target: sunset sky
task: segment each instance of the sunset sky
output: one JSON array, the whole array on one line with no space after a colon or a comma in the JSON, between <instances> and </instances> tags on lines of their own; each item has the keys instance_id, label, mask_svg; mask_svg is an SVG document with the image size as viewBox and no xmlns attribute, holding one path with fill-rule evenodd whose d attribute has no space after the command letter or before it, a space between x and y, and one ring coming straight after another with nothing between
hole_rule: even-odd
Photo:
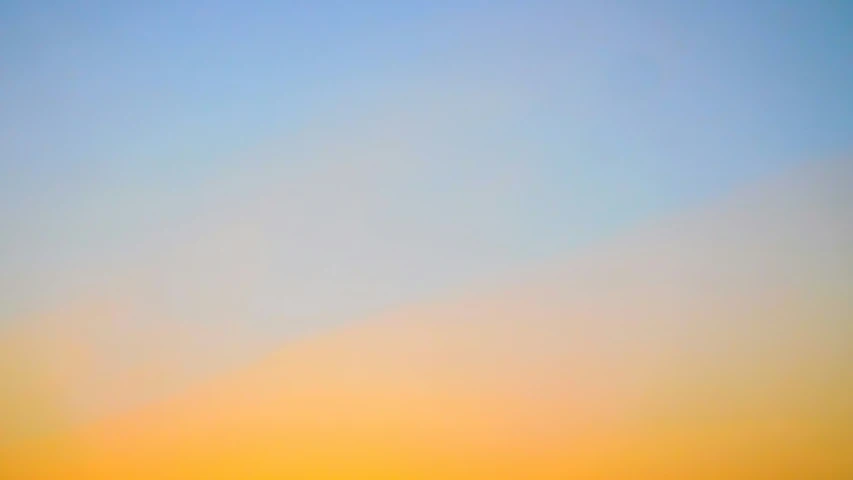
<instances>
[{"instance_id":1,"label":"sunset sky","mask_svg":"<svg viewBox=\"0 0 853 480\"><path fill-rule=\"evenodd\" d=\"M560 299L559 314L595 326L604 307L630 297L636 308L608 313L618 318L637 316L638 325L680 317L710 342L714 332L762 344L747 327L731 321L786 297L797 313L768 339L795 331L810 317L817 346L850 333L838 320L851 311L840 294L853 281L841 268L851 264L853 177L853 1L598 2L508 1L301 2L297 1L0 1L0 362L1 366L0 443L93 425L119 414L148 419L146 407L232 373L302 341L320 366L346 364L323 339L343 337L353 353L369 350L358 327L380 318L444 318L420 309L490 295L512 299L540 287ZM517 369L559 384L566 371L530 365L539 344L533 343L508 354L503 343L481 355L508 355L506 370L470 368L476 378ZM530 300L504 315L509 324L547 316L542 332L566 333L544 312L552 307ZM727 355L725 348L699 342L689 370ZM471 331L450 330L438 341L469 348ZM657 366L640 366L665 385L674 381ZM597 385L606 371L598 365L581 380ZM395 342L395 326L366 338ZM472 331L504 338L480 319ZM542 420L567 413L545 402ZM501 392L528 389L507 376ZM459 368L483 359L456 352ZM811 368L826 373L840 364L834 358ZM401 361L397 351L377 354L383 363ZM445 351L416 343L433 360ZM593 272L596 288L580 273L559 273L576 269ZM730 360L737 368L752 361L747 354ZM608 290L610 283L631 285L626 292ZM310 379L317 370L307 368L294 374ZM90 427L120 433L122 426ZM400 387L391 380L374 391ZM779 284L789 277L815 280ZM238 385L257 385L234 374Z\"/></svg>"}]
</instances>

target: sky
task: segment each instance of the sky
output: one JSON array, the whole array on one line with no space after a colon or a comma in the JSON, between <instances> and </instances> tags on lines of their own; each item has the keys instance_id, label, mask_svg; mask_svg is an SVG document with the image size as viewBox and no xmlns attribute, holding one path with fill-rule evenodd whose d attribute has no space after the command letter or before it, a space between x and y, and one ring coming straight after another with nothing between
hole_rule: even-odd
<instances>
[{"instance_id":1,"label":"sky","mask_svg":"<svg viewBox=\"0 0 853 480\"><path fill-rule=\"evenodd\" d=\"M723 470L744 465L806 479L848 461L850 322L853 165L853 3L840 1L591 2L421 1L392 2L0 1L0 453L26 469L58 468L51 478L89 478L94 469L108 478L173 477L170 448L204 479L257 467L282 478L281 437L317 454L305 468L351 468L325 458L345 459L353 469L427 465L465 467L471 457L508 461L514 472L574 467L564 454L577 419L590 420L590 435L571 453L616 470L649 460L678 469L677 452L693 452L697 477L739 478ZM610 449L608 424L625 436ZM731 460L709 467L709 457Z\"/></svg>"},{"instance_id":2,"label":"sky","mask_svg":"<svg viewBox=\"0 0 853 480\"><path fill-rule=\"evenodd\" d=\"M853 137L853 7L845 2L200 2L3 2L0 12L0 324L13 325L77 299L121 294L165 317L201 327L235 323L263 337L286 338L392 306L465 287L696 204L791 165L846 153Z\"/></svg>"}]
</instances>

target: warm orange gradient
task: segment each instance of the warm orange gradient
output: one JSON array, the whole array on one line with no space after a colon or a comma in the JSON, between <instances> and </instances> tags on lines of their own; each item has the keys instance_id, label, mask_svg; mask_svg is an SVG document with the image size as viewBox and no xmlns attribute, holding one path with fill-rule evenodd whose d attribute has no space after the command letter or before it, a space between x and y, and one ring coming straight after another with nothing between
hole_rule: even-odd
<instances>
[{"instance_id":1,"label":"warm orange gradient","mask_svg":"<svg viewBox=\"0 0 853 480\"><path fill-rule=\"evenodd\" d=\"M20 444L0 452L0 477L14 479L567 479L853 479L853 272L853 169L848 161L799 169L709 207L597 246L561 263L536 269L494 292L464 295L446 302L400 309L362 323L289 345L255 365L189 389L177 397L63 433Z\"/></svg>"}]
</instances>

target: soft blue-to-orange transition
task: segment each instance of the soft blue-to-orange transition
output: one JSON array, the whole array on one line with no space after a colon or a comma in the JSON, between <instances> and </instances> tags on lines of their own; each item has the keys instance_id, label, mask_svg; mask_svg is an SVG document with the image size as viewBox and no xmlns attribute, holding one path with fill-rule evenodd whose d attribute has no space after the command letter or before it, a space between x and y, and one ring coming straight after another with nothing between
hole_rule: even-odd
<instances>
[{"instance_id":1,"label":"soft blue-to-orange transition","mask_svg":"<svg viewBox=\"0 0 853 480\"><path fill-rule=\"evenodd\" d=\"M677 2L191 2L0 2L0 480L233 479L847 479L853 476L853 4L825 1Z\"/></svg>"}]
</instances>

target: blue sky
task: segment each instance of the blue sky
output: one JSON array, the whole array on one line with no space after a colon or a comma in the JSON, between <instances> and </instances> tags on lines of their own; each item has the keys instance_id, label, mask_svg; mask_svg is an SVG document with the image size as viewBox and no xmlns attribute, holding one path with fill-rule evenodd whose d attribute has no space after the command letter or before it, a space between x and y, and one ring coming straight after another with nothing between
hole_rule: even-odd
<instances>
[{"instance_id":1,"label":"blue sky","mask_svg":"<svg viewBox=\"0 0 853 480\"><path fill-rule=\"evenodd\" d=\"M207 319L230 312L217 299L236 271L247 279L234 305L255 305L240 320L266 326L274 318L296 318L294 330L431 295L437 291L470 284L703 201L792 164L848 153L853 135L853 8L848 2L50 2L5 2L0 5L0 309L6 319L132 278L174 282L168 304L182 315ZM199 278L227 278L222 284L196 289Z\"/></svg>"}]
</instances>

